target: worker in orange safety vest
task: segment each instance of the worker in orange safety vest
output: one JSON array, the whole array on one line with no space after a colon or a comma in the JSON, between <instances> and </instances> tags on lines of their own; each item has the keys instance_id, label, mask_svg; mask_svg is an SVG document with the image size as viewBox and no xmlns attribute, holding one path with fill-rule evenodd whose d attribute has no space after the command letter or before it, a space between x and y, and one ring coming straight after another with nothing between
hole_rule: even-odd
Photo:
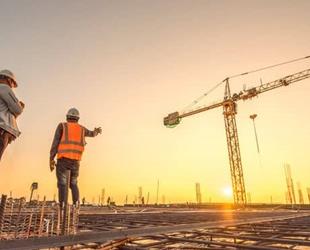
<instances>
[{"instance_id":1,"label":"worker in orange safety vest","mask_svg":"<svg viewBox=\"0 0 310 250\"><path fill-rule=\"evenodd\" d=\"M64 204L67 193L66 190L67 177L66 172L68 169L70 172L70 187L72 194L73 205L78 205L79 201L79 191L77 183L77 179L79 174L79 168L82 155L84 151L85 144L85 137L94 137L102 133L102 129L100 127L95 129L91 131L82 126L78 123L79 117L79 111L75 108L71 108L66 115L67 121L59 124L56 130L50 152L50 170L53 171L56 165L56 172L59 202L61 206ZM57 162L56 164L55 157L57 154Z\"/></svg>"}]
</instances>

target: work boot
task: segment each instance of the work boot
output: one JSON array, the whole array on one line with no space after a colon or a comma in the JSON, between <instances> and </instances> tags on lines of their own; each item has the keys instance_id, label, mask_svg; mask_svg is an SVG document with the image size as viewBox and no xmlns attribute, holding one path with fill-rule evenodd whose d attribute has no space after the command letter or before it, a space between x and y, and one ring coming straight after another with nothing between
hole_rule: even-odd
<instances>
[{"instance_id":1,"label":"work boot","mask_svg":"<svg viewBox=\"0 0 310 250\"><path fill-rule=\"evenodd\" d=\"M78 201L74 202L72 206L77 209L81 208L80 207L80 203L81 202Z\"/></svg>"}]
</instances>

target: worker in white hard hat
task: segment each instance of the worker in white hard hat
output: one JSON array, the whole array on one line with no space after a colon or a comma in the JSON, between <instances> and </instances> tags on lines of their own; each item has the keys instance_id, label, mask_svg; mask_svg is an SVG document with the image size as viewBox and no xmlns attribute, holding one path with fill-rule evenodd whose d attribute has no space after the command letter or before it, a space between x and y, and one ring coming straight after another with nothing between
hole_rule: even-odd
<instances>
[{"instance_id":1,"label":"worker in white hard hat","mask_svg":"<svg viewBox=\"0 0 310 250\"><path fill-rule=\"evenodd\" d=\"M23 102L19 101L12 89L18 87L17 81L14 75L11 71L7 70L1 70L0 73L0 161L7 146L20 135L20 132L17 125L16 119L22 112L25 106Z\"/></svg>"},{"instance_id":2,"label":"worker in white hard hat","mask_svg":"<svg viewBox=\"0 0 310 250\"><path fill-rule=\"evenodd\" d=\"M58 193L59 202L62 207L65 201L67 177L66 172L68 169L70 172L70 187L72 195L73 204L77 205L79 202L79 191L77 183L77 179L79 174L79 168L82 155L84 151L85 144L85 137L94 137L102 133L102 129L99 127L91 131L82 126L78 122L80 117L79 112L76 108L71 108L67 113L66 117L67 121L59 124L56 130L50 152L50 170L53 171L56 165L56 170ZM56 164L55 157L57 154L57 162Z\"/></svg>"}]
</instances>

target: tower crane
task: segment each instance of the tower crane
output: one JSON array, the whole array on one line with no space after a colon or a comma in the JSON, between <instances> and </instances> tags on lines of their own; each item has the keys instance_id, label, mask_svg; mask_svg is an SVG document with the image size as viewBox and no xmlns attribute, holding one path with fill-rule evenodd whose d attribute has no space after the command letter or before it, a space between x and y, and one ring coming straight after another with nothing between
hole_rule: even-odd
<instances>
[{"instance_id":1,"label":"tower crane","mask_svg":"<svg viewBox=\"0 0 310 250\"><path fill-rule=\"evenodd\" d=\"M166 117L164 119L164 125L168 127L173 127L179 124L182 118L187 117L216 108L222 107L223 111L228 151L232 184L234 203L237 206L245 206L247 202L242 165L239 142L236 122L237 106L237 102L241 100L249 100L263 93L306 79L310 77L310 68L305 70L301 71L267 83L262 83L258 86L232 94L230 89L229 78L224 79L221 83L225 84L224 100L211 105L194 109L194 110L182 113L177 112L171 113ZM302 59L310 58L309 56Z\"/></svg>"}]
</instances>

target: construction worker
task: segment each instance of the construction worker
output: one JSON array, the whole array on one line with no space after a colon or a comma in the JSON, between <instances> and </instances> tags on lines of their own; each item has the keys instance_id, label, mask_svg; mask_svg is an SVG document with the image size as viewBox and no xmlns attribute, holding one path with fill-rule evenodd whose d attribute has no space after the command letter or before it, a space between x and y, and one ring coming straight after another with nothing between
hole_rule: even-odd
<instances>
[{"instance_id":1,"label":"construction worker","mask_svg":"<svg viewBox=\"0 0 310 250\"><path fill-rule=\"evenodd\" d=\"M20 135L20 132L17 125L16 119L22 112L24 108L24 103L18 100L13 91L13 88L16 88L18 85L16 79L14 75L11 71L7 70L1 70L0 73L0 161L7 146Z\"/></svg>"},{"instance_id":2,"label":"construction worker","mask_svg":"<svg viewBox=\"0 0 310 250\"><path fill-rule=\"evenodd\" d=\"M67 169L70 173L70 187L72 194L73 205L78 205L79 201L79 191L77 183L77 179L79 174L79 169L80 163L84 149L85 144L85 137L95 137L102 132L102 128L96 128L92 131L89 130L82 126L78 123L79 117L79 111L75 108L71 108L67 113L66 117L68 122L60 123L56 130L50 152L50 170L53 171L56 165L56 170L58 193L59 202L62 207L67 199L66 198L67 193L66 186L68 176L66 175ZM57 154L57 165L54 159Z\"/></svg>"}]
</instances>

